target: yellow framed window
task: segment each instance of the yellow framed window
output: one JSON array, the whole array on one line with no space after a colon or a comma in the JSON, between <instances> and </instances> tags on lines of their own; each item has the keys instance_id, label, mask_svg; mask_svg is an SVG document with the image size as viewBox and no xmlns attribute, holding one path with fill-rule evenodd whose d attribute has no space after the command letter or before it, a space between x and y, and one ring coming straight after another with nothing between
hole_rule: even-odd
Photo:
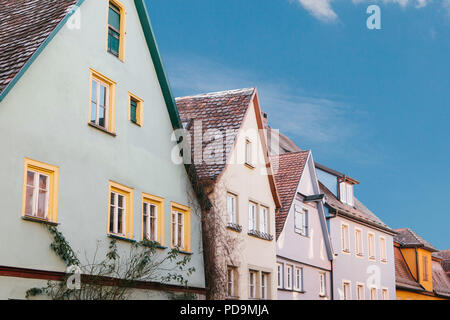
<instances>
[{"instance_id":1,"label":"yellow framed window","mask_svg":"<svg viewBox=\"0 0 450 320\"><path fill-rule=\"evenodd\" d=\"M57 223L58 197L59 168L55 166L29 159L25 159L23 190L23 195L22 216L38 220L53 222Z\"/></svg>"},{"instance_id":2,"label":"yellow framed window","mask_svg":"<svg viewBox=\"0 0 450 320\"><path fill-rule=\"evenodd\" d=\"M118 58L122 61L124 61L125 47L125 29L126 25L125 21L126 17L126 13L125 8L121 2L117 0L110 0L108 8L108 23L107 46L107 51Z\"/></svg>"},{"instance_id":3,"label":"yellow framed window","mask_svg":"<svg viewBox=\"0 0 450 320\"><path fill-rule=\"evenodd\" d=\"M98 128L109 132L114 133L115 127L115 94L116 82L99 73L92 69L90 69L90 114L89 123Z\"/></svg>"},{"instance_id":4,"label":"yellow framed window","mask_svg":"<svg viewBox=\"0 0 450 320\"><path fill-rule=\"evenodd\" d=\"M112 181L109 181L109 195L108 218L108 234L131 239L133 238L133 189Z\"/></svg>"},{"instance_id":5,"label":"yellow framed window","mask_svg":"<svg viewBox=\"0 0 450 320\"><path fill-rule=\"evenodd\" d=\"M159 243L160 245L164 245L164 200L165 199L148 194L143 193L142 198L142 238L151 241Z\"/></svg>"},{"instance_id":6,"label":"yellow framed window","mask_svg":"<svg viewBox=\"0 0 450 320\"><path fill-rule=\"evenodd\" d=\"M189 207L172 202L171 205L171 244L172 248L177 248L181 251L190 252L190 244L191 240L190 231L190 227L191 211Z\"/></svg>"},{"instance_id":7,"label":"yellow framed window","mask_svg":"<svg viewBox=\"0 0 450 320\"><path fill-rule=\"evenodd\" d=\"M129 93L129 120L133 123L139 126L143 126L143 117L144 101L135 95L131 93Z\"/></svg>"}]
</instances>

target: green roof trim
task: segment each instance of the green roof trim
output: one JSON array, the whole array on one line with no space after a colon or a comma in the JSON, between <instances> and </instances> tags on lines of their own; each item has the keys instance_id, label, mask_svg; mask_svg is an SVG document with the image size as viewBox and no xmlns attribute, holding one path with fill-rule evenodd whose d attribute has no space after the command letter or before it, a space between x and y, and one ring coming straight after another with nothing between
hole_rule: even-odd
<instances>
[{"instance_id":1,"label":"green roof trim","mask_svg":"<svg viewBox=\"0 0 450 320\"><path fill-rule=\"evenodd\" d=\"M163 65L161 55L155 37L145 0L134 0L135 4L145 37L153 62L163 95L173 128L174 130L182 128L180 117L178 111L171 89L168 78Z\"/></svg>"},{"instance_id":2,"label":"green roof trim","mask_svg":"<svg viewBox=\"0 0 450 320\"><path fill-rule=\"evenodd\" d=\"M0 103L4 99L11 90L33 63L53 39L60 30L67 22L76 11L82 4L86 0L78 0L69 13L65 16L42 44L34 53L31 57L25 64L20 71L8 85L3 91L0 95Z\"/></svg>"}]
</instances>

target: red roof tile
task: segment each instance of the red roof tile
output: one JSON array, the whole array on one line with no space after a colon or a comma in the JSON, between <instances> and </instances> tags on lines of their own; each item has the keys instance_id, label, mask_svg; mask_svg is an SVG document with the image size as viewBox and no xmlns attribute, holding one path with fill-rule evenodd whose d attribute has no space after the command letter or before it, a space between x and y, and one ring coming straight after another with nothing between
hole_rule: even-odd
<instances>
[{"instance_id":1,"label":"red roof tile","mask_svg":"<svg viewBox=\"0 0 450 320\"><path fill-rule=\"evenodd\" d=\"M434 290L436 294L444 296L450 297L450 281L447 275L439 261L432 261L432 270L433 286L433 290Z\"/></svg>"},{"instance_id":2,"label":"red roof tile","mask_svg":"<svg viewBox=\"0 0 450 320\"><path fill-rule=\"evenodd\" d=\"M73 5L76 4L77 0L61 0L57 1L53 0L0 0L0 94L2 93L38 49L57 26L70 11Z\"/></svg>"},{"instance_id":3,"label":"red roof tile","mask_svg":"<svg viewBox=\"0 0 450 320\"><path fill-rule=\"evenodd\" d=\"M412 275L410 270L403 256L399 247L395 246L394 247L395 268L396 282L397 286L420 291L424 291L423 287L418 284Z\"/></svg>"},{"instance_id":4,"label":"red roof tile","mask_svg":"<svg viewBox=\"0 0 450 320\"><path fill-rule=\"evenodd\" d=\"M275 175L275 183L281 199L282 206L279 212L276 216L276 234L277 240L283 229L290 209L296 194L297 189L309 155L311 151L301 151L294 153L287 153L278 155L272 157L272 162Z\"/></svg>"}]
</instances>

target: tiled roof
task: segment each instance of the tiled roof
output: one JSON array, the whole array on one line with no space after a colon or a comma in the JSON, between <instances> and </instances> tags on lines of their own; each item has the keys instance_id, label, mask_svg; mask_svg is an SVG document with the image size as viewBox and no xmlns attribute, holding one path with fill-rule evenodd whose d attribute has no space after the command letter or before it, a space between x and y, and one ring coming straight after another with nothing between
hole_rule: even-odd
<instances>
[{"instance_id":1,"label":"tiled roof","mask_svg":"<svg viewBox=\"0 0 450 320\"><path fill-rule=\"evenodd\" d=\"M341 213L343 213L355 218L361 220L390 232L394 231L385 224L372 212L366 207L354 196L354 208L348 205L343 203L327 188L319 181L320 188L325 195L326 204L334 209L338 210Z\"/></svg>"},{"instance_id":2,"label":"tiled roof","mask_svg":"<svg viewBox=\"0 0 450 320\"><path fill-rule=\"evenodd\" d=\"M190 133L192 138L192 149L193 159L198 176L203 183L208 181L212 182L216 180L225 167L229 155L234 145L235 140L256 90L255 88L244 89L227 91L191 96L176 98L177 105L180 116L182 122ZM201 161L201 163L195 163L195 156L199 155L194 150L194 134L197 121L201 121L202 131L202 137L207 130L220 130L224 136L227 131L227 140L225 146L225 152L221 161ZM208 141L203 141L202 151L206 145L211 146Z\"/></svg>"},{"instance_id":3,"label":"tiled roof","mask_svg":"<svg viewBox=\"0 0 450 320\"><path fill-rule=\"evenodd\" d=\"M277 240L283 229L285 222L292 204L307 160L309 155L310 151L300 151L302 152L291 153L287 153L272 157L272 163L275 174L275 181L281 200L282 206L279 212L276 216L276 232Z\"/></svg>"},{"instance_id":4,"label":"tiled roof","mask_svg":"<svg viewBox=\"0 0 450 320\"><path fill-rule=\"evenodd\" d=\"M70 11L73 5L76 4L77 0L61 0L57 1L53 0L0 0L0 95L19 72L57 26Z\"/></svg>"},{"instance_id":5,"label":"tiled roof","mask_svg":"<svg viewBox=\"0 0 450 320\"><path fill-rule=\"evenodd\" d=\"M394 246L395 270L396 281L396 285L402 287L422 291L424 290L416 281L413 277L409 268L403 256L399 247Z\"/></svg>"},{"instance_id":6,"label":"tiled roof","mask_svg":"<svg viewBox=\"0 0 450 320\"><path fill-rule=\"evenodd\" d=\"M431 251L437 251L437 249L435 248L429 243L420 236L408 228L404 228L400 229L395 230L397 233L394 239L397 242L402 246L424 247L425 248Z\"/></svg>"},{"instance_id":7,"label":"tiled roof","mask_svg":"<svg viewBox=\"0 0 450 320\"><path fill-rule=\"evenodd\" d=\"M433 290L434 290L436 294L445 296L450 297L450 281L440 262L436 261L432 261L432 270L433 286Z\"/></svg>"},{"instance_id":8,"label":"tiled roof","mask_svg":"<svg viewBox=\"0 0 450 320\"><path fill-rule=\"evenodd\" d=\"M441 251L432 253L433 257L439 258L441 260L441 264L443 268L447 275L448 276L450 277L450 250L443 250Z\"/></svg>"}]
</instances>

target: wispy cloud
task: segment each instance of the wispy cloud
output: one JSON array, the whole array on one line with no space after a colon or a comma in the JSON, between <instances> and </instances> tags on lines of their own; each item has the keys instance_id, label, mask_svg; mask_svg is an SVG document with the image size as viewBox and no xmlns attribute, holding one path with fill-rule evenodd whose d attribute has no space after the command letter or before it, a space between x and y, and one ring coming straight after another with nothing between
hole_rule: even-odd
<instances>
[{"instance_id":1,"label":"wispy cloud","mask_svg":"<svg viewBox=\"0 0 450 320\"><path fill-rule=\"evenodd\" d=\"M334 22L338 20L338 15L332 7L332 3L337 2L336 0L288 0L291 2L297 2L302 6L312 15L318 19L324 22ZM372 4L377 3L389 4L393 4L398 5L404 8L410 6L414 7L418 9L426 7L433 0L352 0L353 5L354 4L368 3ZM443 0L445 8L445 2L450 9L450 0Z\"/></svg>"},{"instance_id":2,"label":"wispy cloud","mask_svg":"<svg viewBox=\"0 0 450 320\"><path fill-rule=\"evenodd\" d=\"M178 96L250 87L257 87L259 94L262 109L268 112L272 128L280 128L280 131L301 142L303 148L319 144L326 145L345 141L360 130L357 124L361 113L349 103L333 97L305 92L302 88L295 87L286 81L275 79L268 80L264 77L240 68L231 68L210 60L198 57L182 57L166 56L170 81L176 95ZM354 119L354 126L349 119Z\"/></svg>"}]
</instances>

